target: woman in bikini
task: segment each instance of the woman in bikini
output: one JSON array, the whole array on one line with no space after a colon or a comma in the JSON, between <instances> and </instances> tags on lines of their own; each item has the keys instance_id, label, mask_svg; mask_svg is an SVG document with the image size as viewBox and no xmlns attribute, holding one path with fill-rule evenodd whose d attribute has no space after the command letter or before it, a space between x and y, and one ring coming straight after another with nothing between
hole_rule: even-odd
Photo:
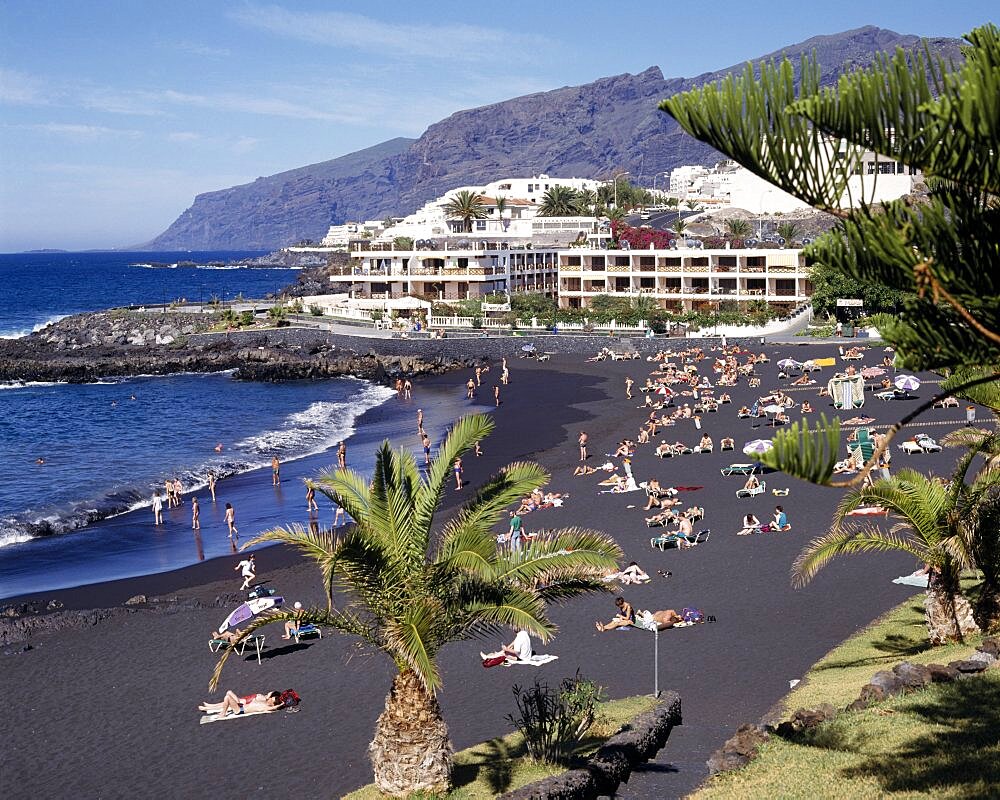
<instances>
[{"instance_id":1,"label":"woman in bikini","mask_svg":"<svg viewBox=\"0 0 1000 800\"><path fill-rule=\"evenodd\" d=\"M630 626L634 624L635 614L633 607L625 601L623 597L617 597L615 603L618 611L611 621L607 623L596 622L595 624L598 631L602 632L617 628Z\"/></svg>"}]
</instances>

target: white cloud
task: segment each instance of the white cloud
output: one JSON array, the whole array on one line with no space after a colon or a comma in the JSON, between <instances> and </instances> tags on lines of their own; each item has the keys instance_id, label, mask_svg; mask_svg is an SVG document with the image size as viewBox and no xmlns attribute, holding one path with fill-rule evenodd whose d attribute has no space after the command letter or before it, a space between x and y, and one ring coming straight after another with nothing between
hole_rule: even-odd
<instances>
[{"instance_id":1,"label":"white cloud","mask_svg":"<svg viewBox=\"0 0 1000 800\"><path fill-rule=\"evenodd\" d=\"M276 34L317 44L375 52L387 60L403 56L445 60L478 61L499 52L508 52L510 48L547 48L551 43L542 36L465 24L421 25L391 23L348 12L309 12L285 9L279 6L249 6L230 13L231 17L243 24Z\"/></svg>"},{"instance_id":2,"label":"white cloud","mask_svg":"<svg viewBox=\"0 0 1000 800\"><path fill-rule=\"evenodd\" d=\"M77 139L129 138L134 139L142 136L142 132L137 130L112 128L96 125L64 123L41 123L27 125L11 126L20 128L40 131L46 133Z\"/></svg>"},{"instance_id":3,"label":"white cloud","mask_svg":"<svg viewBox=\"0 0 1000 800\"><path fill-rule=\"evenodd\" d=\"M27 74L12 70L0 69L0 102L4 103L22 105L46 105L49 101L48 93L43 82L36 78Z\"/></svg>"}]
</instances>

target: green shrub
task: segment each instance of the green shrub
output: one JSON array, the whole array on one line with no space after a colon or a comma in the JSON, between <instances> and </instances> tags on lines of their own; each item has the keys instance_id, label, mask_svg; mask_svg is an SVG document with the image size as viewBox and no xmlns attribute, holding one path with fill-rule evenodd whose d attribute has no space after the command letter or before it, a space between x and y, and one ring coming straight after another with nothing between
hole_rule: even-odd
<instances>
[{"instance_id":1,"label":"green shrub","mask_svg":"<svg viewBox=\"0 0 1000 800\"><path fill-rule=\"evenodd\" d=\"M281 320L286 314L288 310L284 304L278 303L270 308L268 311L268 315L274 320Z\"/></svg>"},{"instance_id":2,"label":"green shrub","mask_svg":"<svg viewBox=\"0 0 1000 800\"><path fill-rule=\"evenodd\" d=\"M318 317L323 316L323 308L317 305L310 305L309 309L310 315Z\"/></svg>"},{"instance_id":3,"label":"green shrub","mask_svg":"<svg viewBox=\"0 0 1000 800\"><path fill-rule=\"evenodd\" d=\"M597 704L602 700L603 688L592 681L581 678L579 672L571 679L564 679L556 692L552 691L547 684L541 684L536 680L533 686L524 690L516 684L513 688L519 716L508 715L507 719L522 735L530 758L537 762L555 764L566 763L577 743L584 737L595 721Z\"/></svg>"},{"instance_id":4,"label":"green shrub","mask_svg":"<svg viewBox=\"0 0 1000 800\"><path fill-rule=\"evenodd\" d=\"M248 310L241 313L240 316L239 323L241 327L251 326L254 322L254 312Z\"/></svg>"}]
</instances>

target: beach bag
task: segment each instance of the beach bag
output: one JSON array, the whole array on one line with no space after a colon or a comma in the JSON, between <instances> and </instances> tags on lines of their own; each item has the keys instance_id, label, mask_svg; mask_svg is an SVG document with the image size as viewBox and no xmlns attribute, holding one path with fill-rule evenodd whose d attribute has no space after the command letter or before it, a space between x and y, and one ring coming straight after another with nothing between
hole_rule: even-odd
<instances>
[{"instance_id":1,"label":"beach bag","mask_svg":"<svg viewBox=\"0 0 1000 800\"><path fill-rule=\"evenodd\" d=\"M496 657L488 658L483 660L482 664L484 668L489 668L497 666L503 664L506 660L506 656L494 656Z\"/></svg>"},{"instance_id":2,"label":"beach bag","mask_svg":"<svg viewBox=\"0 0 1000 800\"><path fill-rule=\"evenodd\" d=\"M701 610L687 607L682 609L681 616L686 623L699 623L704 621L704 616Z\"/></svg>"},{"instance_id":3,"label":"beach bag","mask_svg":"<svg viewBox=\"0 0 1000 800\"><path fill-rule=\"evenodd\" d=\"M289 689L282 692L279 697L281 703L285 708L296 707L301 701L299 695L293 690Z\"/></svg>"}]
</instances>

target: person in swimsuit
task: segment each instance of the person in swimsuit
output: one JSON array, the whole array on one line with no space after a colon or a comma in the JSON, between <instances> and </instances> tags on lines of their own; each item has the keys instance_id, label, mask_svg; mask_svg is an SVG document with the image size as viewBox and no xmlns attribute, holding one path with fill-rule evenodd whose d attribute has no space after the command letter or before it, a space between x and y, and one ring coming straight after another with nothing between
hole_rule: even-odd
<instances>
[{"instance_id":1,"label":"person in swimsuit","mask_svg":"<svg viewBox=\"0 0 1000 800\"><path fill-rule=\"evenodd\" d=\"M229 713L240 714L248 712L268 712L280 710L284 705L281 692L273 691L266 694L256 694L240 697L230 690L226 692L223 701L219 703L214 703L206 701L199 705L199 710L207 713L225 716Z\"/></svg>"},{"instance_id":2,"label":"person in swimsuit","mask_svg":"<svg viewBox=\"0 0 1000 800\"><path fill-rule=\"evenodd\" d=\"M470 378L466 384L467 392L467 399L474 399L476 386L473 378Z\"/></svg>"},{"instance_id":3,"label":"person in swimsuit","mask_svg":"<svg viewBox=\"0 0 1000 800\"><path fill-rule=\"evenodd\" d=\"M200 530L200 506L197 497L192 497L191 505L192 515L192 530Z\"/></svg>"},{"instance_id":4,"label":"person in swimsuit","mask_svg":"<svg viewBox=\"0 0 1000 800\"><path fill-rule=\"evenodd\" d=\"M412 398L412 383L408 377L404 382L403 388L404 390L404 399L409 400Z\"/></svg>"},{"instance_id":5,"label":"person in swimsuit","mask_svg":"<svg viewBox=\"0 0 1000 800\"><path fill-rule=\"evenodd\" d=\"M496 407L499 407L501 402L500 397L500 388L499 384L494 387L494 395Z\"/></svg>"},{"instance_id":6,"label":"person in swimsuit","mask_svg":"<svg viewBox=\"0 0 1000 800\"><path fill-rule=\"evenodd\" d=\"M314 511L318 512L319 508L315 498L315 489L311 484L307 484L306 501L307 499L307 510L310 514Z\"/></svg>"},{"instance_id":7,"label":"person in swimsuit","mask_svg":"<svg viewBox=\"0 0 1000 800\"><path fill-rule=\"evenodd\" d=\"M338 446L337 455L339 468L345 470L347 469L346 460L347 447L345 442L341 441Z\"/></svg>"},{"instance_id":8,"label":"person in swimsuit","mask_svg":"<svg viewBox=\"0 0 1000 800\"><path fill-rule=\"evenodd\" d=\"M213 504L216 500L216 495L215 491L216 485L216 480L215 476L213 472L208 472L208 486L211 496Z\"/></svg>"},{"instance_id":9,"label":"person in swimsuit","mask_svg":"<svg viewBox=\"0 0 1000 800\"><path fill-rule=\"evenodd\" d=\"M241 575L244 579L241 590L246 590L256 577L255 570L255 558L252 553L248 558L238 563L234 570L242 570Z\"/></svg>"},{"instance_id":10,"label":"person in swimsuit","mask_svg":"<svg viewBox=\"0 0 1000 800\"><path fill-rule=\"evenodd\" d=\"M475 379L477 387L481 386L481 380L482 370L480 366L475 367Z\"/></svg>"},{"instance_id":11,"label":"person in swimsuit","mask_svg":"<svg viewBox=\"0 0 1000 800\"><path fill-rule=\"evenodd\" d=\"M276 456L272 456L271 464L272 470L272 485L277 487L280 483L280 463Z\"/></svg>"},{"instance_id":12,"label":"person in swimsuit","mask_svg":"<svg viewBox=\"0 0 1000 800\"><path fill-rule=\"evenodd\" d=\"M617 597L615 603L618 611L611 621L607 623L596 622L595 624L598 631L602 632L615 629L621 627L626 627L634 624L635 614L634 610L630 604L626 602L623 597Z\"/></svg>"},{"instance_id":13,"label":"person in swimsuit","mask_svg":"<svg viewBox=\"0 0 1000 800\"><path fill-rule=\"evenodd\" d=\"M423 419L424 417L422 409L418 408L417 413L417 424L418 434L423 435L424 432L423 427Z\"/></svg>"},{"instance_id":14,"label":"person in swimsuit","mask_svg":"<svg viewBox=\"0 0 1000 800\"><path fill-rule=\"evenodd\" d=\"M154 515L154 525L159 525L163 524L162 512L163 504L162 500L157 492L154 492L152 500L152 508Z\"/></svg>"},{"instance_id":15,"label":"person in swimsuit","mask_svg":"<svg viewBox=\"0 0 1000 800\"><path fill-rule=\"evenodd\" d=\"M463 471L461 458L456 458L454 462L453 469L456 482L456 491L460 491L463 486L463 482L462 475Z\"/></svg>"},{"instance_id":16,"label":"person in swimsuit","mask_svg":"<svg viewBox=\"0 0 1000 800\"><path fill-rule=\"evenodd\" d=\"M238 530L235 523L235 511L231 503L226 503L225 510L225 520L227 524L229 532L229 538L234 539L238 538Z\"/></svg>"},{"instance_id":17,"label":"person in swimsuit","mask_svg":"<svg viewBox=\"0 0 1000 800\"><path fill-rule=\"evenodd\" d=\"M585 432L581 431L578 438L579 451L580 455L579 461L586 461L587 457L587 448L588 436Z\"/></svg>"}]
</instances>

